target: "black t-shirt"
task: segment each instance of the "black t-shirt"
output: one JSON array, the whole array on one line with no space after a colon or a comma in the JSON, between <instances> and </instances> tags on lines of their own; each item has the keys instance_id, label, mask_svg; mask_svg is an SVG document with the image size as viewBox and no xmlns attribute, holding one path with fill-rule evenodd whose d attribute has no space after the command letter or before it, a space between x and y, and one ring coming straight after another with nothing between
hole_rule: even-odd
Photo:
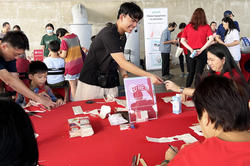
<instances>
[{"instance_id":1,"label":"black t-shirt","mask_svg":"<svg viewBox=\"0 0 250 166\"><path fill-rule=\"evenodd\" d=\"M17 72L16 64L16 60L9 61L5 61L4 58L3 59L0 55L0 70L5 69L10 72Z\"/></svg>"},{"instance_id":2,"label":"black t-shirt","mask_svg":"<svg viewBox=\"0 0 250 166\"><path fill-rule=\"evenodd\" d=\"M98 33L90 46L90 48L88 54L85 59L85 60L80 76L79 80L87 84L99 86L105 88L111 88L121 85L119 84L118 65L113 58L112 59L111 53L115 53L124 52L125 42L126 44L126 38L125 34L121 36L118 32L116 24L112 24L104 28ZM107 82L104 86L102 83L102 79L106 80Z\"/></svg>"}]
</instances>

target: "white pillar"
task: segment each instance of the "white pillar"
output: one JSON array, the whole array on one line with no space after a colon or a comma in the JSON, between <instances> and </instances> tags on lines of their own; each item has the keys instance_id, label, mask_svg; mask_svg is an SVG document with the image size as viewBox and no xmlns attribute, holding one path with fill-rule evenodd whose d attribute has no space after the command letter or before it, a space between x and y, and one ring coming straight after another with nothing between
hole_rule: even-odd
<instances>
[{"instance_id":1,"label":"white pillar","mask_svg":"<svg viewBox=\"0 0 250 166\"><path fill-rule=\"evenodd\" d=\"M126 33L127 39L127 41L125 47L125 53L124 53L127 60L129 60L134 64L139 67L140 67L140 45L139 32L140 34L139 30L139 26L135 27L131 33Z\"/></svg>"},{"instance_id":2,"label":"white pillar","mask_svg":"<svg viewBox=\"0 0 250 166\"><path fill-rule=\"evenodd\" d=\"M88 21L86 9L82 4L77 4L72 7L73 24L70 24L70 30L71 32L76 34L78 37L80 41L81 46L87 48L85 49L89 49L91 43L92 29L92 25L87 23L89 22Z\"/></svg>"}]
</instances>

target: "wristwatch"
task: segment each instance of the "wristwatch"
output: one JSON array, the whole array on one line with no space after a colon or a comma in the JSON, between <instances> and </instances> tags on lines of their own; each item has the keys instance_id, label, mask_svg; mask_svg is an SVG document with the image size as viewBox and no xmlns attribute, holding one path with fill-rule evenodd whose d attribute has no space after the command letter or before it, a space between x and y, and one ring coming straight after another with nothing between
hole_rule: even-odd
<instances>
[{"instance_id":1,"label":"wristwatch","mask_svg":"<svg viewBox=\"0 0 250 166\"><path fill-rule=\"evenodd\" d=\"M183 93L184 87L180 87L180 93Z\"/></svg>"}]
</instances>

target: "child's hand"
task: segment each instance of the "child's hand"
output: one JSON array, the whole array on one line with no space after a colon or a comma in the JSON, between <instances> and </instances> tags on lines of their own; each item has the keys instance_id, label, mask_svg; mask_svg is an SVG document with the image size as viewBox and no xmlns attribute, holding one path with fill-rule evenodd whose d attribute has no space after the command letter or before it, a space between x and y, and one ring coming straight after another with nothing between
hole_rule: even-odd
<instances>
[{"instance_id":1,"label":"child's hand","mask_svg":"<svg viewBox=\"0 0 250 166\"><path fill-rule=\"evenodd\" d=\"M45 92L40 92L42 93L37 94L41 96L50 98L50 96Z\"/></svg>"},{"instance_id":2,"label":"child's hand","mask_svg":"<svg viewBox=\"0 0 250 166\"><path fill-rule=\"evenodd\" d=\"M65 102L61 99L58 99L56 102L57 107L63 105L64 103Z\"/></svg>"}]
</instances>

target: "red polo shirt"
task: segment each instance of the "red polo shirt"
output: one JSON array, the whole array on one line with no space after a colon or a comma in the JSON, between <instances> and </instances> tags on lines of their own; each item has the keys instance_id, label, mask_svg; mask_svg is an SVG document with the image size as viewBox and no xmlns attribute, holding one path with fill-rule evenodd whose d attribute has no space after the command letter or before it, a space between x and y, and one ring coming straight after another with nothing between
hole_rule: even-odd
<instances>
[{"instance_id":1,"label":"red polo shirt","mask_svg":"<svg viewBox=\"0 0 250 166\"><path fill-rule=\"evenodd\" d=\"M207 25L200 25L197 30L194 29L191 24L188 24L184 29L181 37L186 39L189 46L193 49L198 49L203 47L207 41L207 38L212 35L213 35L210 27L207 23Z\"/></svg>"}]
</instances>

